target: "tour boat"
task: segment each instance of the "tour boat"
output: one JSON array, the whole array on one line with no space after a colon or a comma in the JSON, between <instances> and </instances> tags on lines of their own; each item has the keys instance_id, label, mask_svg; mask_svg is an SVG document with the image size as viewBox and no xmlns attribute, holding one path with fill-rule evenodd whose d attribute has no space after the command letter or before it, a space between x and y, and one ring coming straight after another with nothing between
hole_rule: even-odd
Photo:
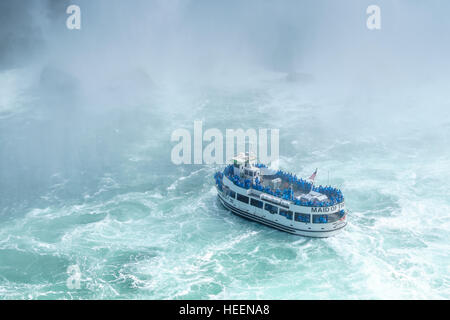
<instances>
[{"instance_id":1,"label":"tour boat","mask_svg":"<svg viewBox=\"0 0 450 320\"><path fill-rule=\"evenodd\" d=\"M314 180L317 173L317 169L308 180L299 178L295 175L278 170L272 169L263 164L256 163L256 157L248 153L242 153L232 159L233 163L229 165L222 171L216 172L215 177L218 198L225 208L237 215L292 234L303 236L322 238L333 236L343 230L347 223L346 219L347 215L344 199L341 190L330 186L314 186Z\"/></svg>"}]
</instances>

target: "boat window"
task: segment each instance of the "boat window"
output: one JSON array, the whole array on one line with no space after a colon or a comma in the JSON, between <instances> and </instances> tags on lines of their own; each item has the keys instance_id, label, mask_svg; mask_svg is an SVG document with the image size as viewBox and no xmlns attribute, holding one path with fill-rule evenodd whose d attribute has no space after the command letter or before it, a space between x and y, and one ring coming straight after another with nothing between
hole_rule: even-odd
<instances>
[{"instance_id":1,"label":"boat window","mask_svg":"<svg viewBox=\"0 0 450 320\"><path fill-rule=\"evenodd\" d=\"M236 192L235 192L231 190L230 190L228 195L232 198L235 199L236 197Z\"/></svg>"},{"instance_id":2,"label":"boat window","mask_svg":"<svg viewBox=\"0 0 450 320\"><path fill-rule=\"evenodd\" d=\"M285 210L280 208L279 213L281 215L285 217L290 220L292 220L293 214L293 212L291 211Z\"/></svg>"},{"instance_id":3,"label":"boat window","mask_svg":"<svg viewBox=\"0 0 450 320\"><path fill-rule=\"evenodd\" d=\"M249 200L249 197L241 195L242 194L237 193L237 200L238 200L247 204L248 204Z\"/></svg>"},{"instance_id":4,"label":"boat window","mask_svg":"<svg viewBox=\"0 0 450 320\"><path fill-rule=\"evenodd\" d=\"M310 216L309 214L305 214L296 212L295 215L295 221L303 222L308 223L310 223Z\"/></svg>"},{"instance_id":5,"label":"boat window","mask_svg":"<svg viewBox=\"0 0 450 320\"><path fill-rule=\"evenodd\" d=\"M263 202L252 198L250 200L251 205L261 209L263 208Z\"/></svg>"},{"instance_id":6,"label":"boat window","mask_svg":"<svg viewBox=\"0 0 450 320\"><path fill-rule=\"evenodd\" d=\"M268 203L265 203L265 210L271 213L272 214L277 214L278 212L278 207L275 206Z\"/></svg>"},{"instance_id":7,"label":"boat window","mask_svg":"<svg viewBox=\"0 0 450 320\"><path fill-rule=\"evenodd\" d=\"M327 223L328 221L328 215L313 215L313 223Z\"/></svg>"},{"instance_id":8,"label":"boat window","mask_svg":"<svg viewBox=\"0 0 450 320\"><path fill-rule=\"evenodd\" d=\"M226 186L224 186L223 189L225 191L223 191L226 196L231 196L231 192L233 192Z\"/></svg>"},{"instance_id":9,"label":"boat window","mask_svg":"<svg viewBox=\"0 0 450 320\"><path fill-rule=\"evenodd\" d=\"M335 222L339 220L343 217L345 212L343 211L345 210L341 210L341 211L331 214L328 215L328 222Z\"/></svg>"}]
</instances>

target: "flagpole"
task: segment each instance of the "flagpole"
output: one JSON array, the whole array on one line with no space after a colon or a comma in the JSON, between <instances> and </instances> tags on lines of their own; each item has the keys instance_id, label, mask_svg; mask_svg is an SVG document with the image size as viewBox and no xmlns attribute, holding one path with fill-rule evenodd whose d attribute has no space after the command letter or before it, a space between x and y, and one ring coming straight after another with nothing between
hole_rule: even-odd
<instances>
[{"instance_id":1,"label":"flagpole","mask_svg":"<svg viewBox=\"0 0 450 320\"><path fill-rule=\"evenodd\" d=\"M311 183L311 187L310 194L313 190L314 183L315 181L315 176L316 178L318 168L316 168L316 169L312 176L310 177L314 176Z\"/></svg>"}]
</instances>

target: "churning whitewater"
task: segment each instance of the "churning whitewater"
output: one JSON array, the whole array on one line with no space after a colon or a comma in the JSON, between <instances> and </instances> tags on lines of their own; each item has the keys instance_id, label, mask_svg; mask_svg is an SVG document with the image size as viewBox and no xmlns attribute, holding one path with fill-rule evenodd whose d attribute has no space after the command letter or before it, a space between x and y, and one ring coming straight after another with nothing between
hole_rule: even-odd
<instances>
[{"instance_id":1,"label":"churning whitewater","mask_svg":"<svg viewBox=\"0 0 450 320\"><path fill-rule=\"evenodd\" d=\"M334 115L347 112L351 119L351 107L338 102L316 101L312 94L297 92L298 87L278 82L277 76L269 87L224 93L211 92L192 101L190 119L177 120L177 125L189 127L194 119L201 117L212 126L221 125L214 113L222 109L228 122L239 121L241 126L265 126L268 118L280 127L280 166L305 178L316 167L333 172L330 181L344 191L349 212L347 229L333 238L321 239L299 238L232 215L218 203L213 176L220 166L202 165L175 166L168 159L172 146L167 142L170 132L156 136L150 131L116 156L122 160L105 168L86 169L99 178L87 178L90 184L82 184L66 172L52 176L47 192L40 197L29 192L28 199L2 210L0 233L0 297L5 298L120 298L185 299L230 298L234 299L371 298L449 298L448 256L450 203L446 193L450 187L449 160L428 137L447 133L444 125L430 132L417 129L417 123L407 123L401 128L384 120L385 130L361 131L365 120L356 128L324 130L334 125ZM6 139L18 144L20 130L8 126L25 125L27 115L22 114L23 120L2 120L2 146ZM68 266L77 265L80 273L80 289L68 290ZM283 105L291 120L274 117L272 110L274 105ZM254 112L233 116L233 110L240 110L253 104L259 111L256 119ZM138 111L150 121L161 116L164 108L157 112ZM318 174L317 181L326 185L328 177ZM165 131L165 124L153 124ZM300 122L305 130L296 130ZM290 109L301 110L293 115Z\"/></svg>"}]
</instances>

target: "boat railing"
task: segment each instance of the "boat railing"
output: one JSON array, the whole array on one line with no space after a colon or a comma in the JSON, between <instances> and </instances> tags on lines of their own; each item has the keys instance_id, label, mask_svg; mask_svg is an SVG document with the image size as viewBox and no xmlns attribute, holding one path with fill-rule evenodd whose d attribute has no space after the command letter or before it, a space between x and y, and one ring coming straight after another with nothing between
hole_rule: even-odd
<instances>
[{"instance_id":1,"label":"boat railing","mask_svg":"<svg viewBox=\"0 0 450 320\"><path fill-rule=\"evenodd\" d=\"M282 190L278 189L274 190L268 186L263 186L258 178L256 179L254 184L251 179L245 179L233 174L233 165L228 165L223 172L219 172L215 174L216 183L221 184L222 182L223 176L227 176L236 186L249 190L251 189L274 196L288 201L292 201L295 205L311 207L326 207L335 205L343 202L344 198L340 189L335 188L328 186L314 186L309 182L290 173L287 173L280 170L276 173L276 176L281 178L283 182L287 182L290 186L294 186L303 193L307 194L313 191L323 194L327 196L327 200L320 200L316 199L312 200L308 200L295 198L293 190L291 187Z\"/></svg>"}]
</instances>

